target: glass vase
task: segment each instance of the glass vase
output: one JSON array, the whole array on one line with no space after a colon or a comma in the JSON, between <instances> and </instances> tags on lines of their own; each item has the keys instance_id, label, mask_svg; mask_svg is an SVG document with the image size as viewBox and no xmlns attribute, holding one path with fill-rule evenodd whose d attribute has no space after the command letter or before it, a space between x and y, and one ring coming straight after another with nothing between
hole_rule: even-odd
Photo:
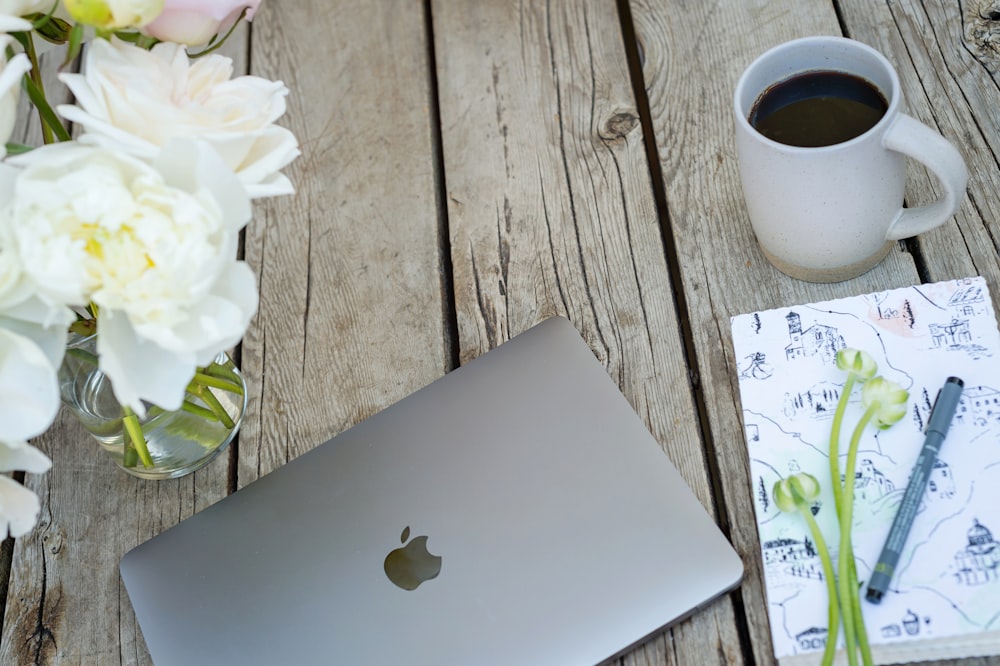
<instances>
[{"instance_id":1,"label":"glass vase","mask_svg":"<svg viewBox=\"0 0 1000 666\"><path fill-rule=\"evenodd\" d=\"M115 398L109 378L99 369L96 348L96 336L78 337L71 336L59 374L62 401L117 465L130 474L147 479L163 479L180 477L203 467L227 447L238 431L247 404L245 380L227 352L220 353L208 367L200 368L187 393L184 407L176 411L166 411L148 403L144 417L125 409Z\"/></svg>"}]
</instances>

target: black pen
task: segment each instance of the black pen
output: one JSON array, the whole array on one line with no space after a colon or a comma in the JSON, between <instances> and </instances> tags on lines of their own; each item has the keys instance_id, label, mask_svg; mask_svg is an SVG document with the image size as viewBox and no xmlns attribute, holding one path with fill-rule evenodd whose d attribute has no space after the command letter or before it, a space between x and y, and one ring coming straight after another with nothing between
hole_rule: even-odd
<instances>
[{"instance_id":1,"label":"black pen","mask_svg":"<svg viewBox=\"0 0 1000 666\"><path fill-rule=\"evenodd\" d=\"M868 585L866 600L878 604L887 590L910 530L939 451L957 409L964 385L963 381L956 377L949 377L940 391L934 403L926 430L925 440L882 551Z\"/></svg>"}]
</instances>

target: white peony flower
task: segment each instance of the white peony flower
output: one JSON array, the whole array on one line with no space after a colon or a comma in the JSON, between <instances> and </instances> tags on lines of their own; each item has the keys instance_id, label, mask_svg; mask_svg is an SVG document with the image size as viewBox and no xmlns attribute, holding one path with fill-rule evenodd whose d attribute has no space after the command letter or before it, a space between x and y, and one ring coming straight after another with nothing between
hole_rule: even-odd
<instances>
[{"instance_id":1,"label":"white peony flower","mask_svg":"<svg viewBox=\"0 0 1000 666\"><path fill-rule=\"evenodd\" d=\"M75 316L68 308L60 304L50 304L37 297L23 268L23 262L16 249L10 226L10 207L0 209L0 441L27 439L43 432L52 424L59 407L59 394L56 371L61 363L67 336L67 328ZM16 176L20 171L0 163L0 202L10 201Z\"/></svg>"},{"instance_id":2,"label":"white peony flower","mask_svg":"<svg viewBox=\"0 0 1000 666\"><path fill-rule=\"evenodd\" d=\"M9 215L0 213L0 346L0 472L20 470L43 474L51 465L50 459L24 441L43 432L52 424L60 405L57 371L66 345L67 327L73 318L72 312L63 306L47 304L34 295L22 268L21 260L15 251L8 225ZM33 528L39 509L39 501L35 494L6 476L0 474L0 538L21 536ZM10 201L17 170L0 164L0 201Z\"/></svg>"},{"instance_id":3,"label":"white peony flower","mask_svg":"<svg viewBox=\"0 0 1000 666\"><path fill-rule=\"evenodd\" d=\"M12 32L27 31L32 29L32 23L22 17L35 13L47 13L52 7L52 0L0 0L0 32L7 33Z\"/></svg>"},{"instance_id":4,"label":"white peony flower","mask_svg":"<svg viewBox=\"0 0 1000 666\"><path fill-rule=\"evenodd\" d=\"M218 353L238 343L258 306L254 274L244 263L235 261L238 233L250 218L250 202L243 187L211 147L202 142L180 141L166 145L152 166L135 158L100 148L70 142L45 146L8 161L25 168L17 179L6 221L28 279L43 299L80 305L92 302L98 306L98 351L101 369L110 377L118 400L143 414L142 399L169 410L179 408L195 367L208 364Z\"/></svg>"},{"instance_id":5,"label":"white peony flower","mask_svg":"<svg viewBox=\"0 0 1000 666\"><path fill-rule=\"evenodd\" d=\"M292 193L295 188L280 171L299 154L297 141L290 131L273 123L285 113L286 86L253 75L231 79L233 65L230 58L212 54L190 62L182 45L162 42L149 51L115 39L94 41L88 50L83 74L60 74L60 78L76 96L76 105L59 105L58 112L83 128L82 142L128 152L150 162L168 141L176 137L199 138L211 144L246 188L251 198Z\"/></svg>"},{"instance_id":6,"label":"white peony flower","mask_svg":"<svg viewBox=\"0 0 1000 666\"><path fill-rule=\"evenodd\" d=\"M0 475L0 540L8 535L16 538L25 534L34 527L40 507L38 497L32 492L5 475ZM51 466L51 460L37 449L23 441L0 441L0 471L20 470L38 474L46 472Z\"/></svg>"},{"instance_id":7,"label":"white peony flower","mask_svg":"<svg viewBox=\"0 0 1000 666\"><path fill-rule=\"evenodd\" d=\"M21 82L23 75L31 69L30 61L25 54L21 53L16 55L8 61L5 57L0 57L0 159L6 154L5 144L9 140L15 126L19 93ZM4 52L14 43L14 39L3 33L0 37L0 52ZM5 18L0 7L0 30ZM4 0L0 0L1 6Z\"/></svg>"}]
</instances>

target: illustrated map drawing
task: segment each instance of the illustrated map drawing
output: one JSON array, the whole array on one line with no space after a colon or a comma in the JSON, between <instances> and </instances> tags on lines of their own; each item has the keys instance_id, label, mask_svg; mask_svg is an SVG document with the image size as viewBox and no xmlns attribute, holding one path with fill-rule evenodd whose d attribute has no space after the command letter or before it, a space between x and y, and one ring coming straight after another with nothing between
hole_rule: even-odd
<instances>
[{"instance_id":1,"label":"illustrated map drawing","mask_svg":"<svg viewBox=\"0 0 1000 666\"><path fill-rule=\"evenodd\" d=\"M923 441L922 432L939 388L950 375L962 378L966 388L926 489L921 505L885 598L879 606L862 601L869 637L874 646L923 639L942 640L1000 630L1000 336L987 287L983 278L968 278L732 317L732 330L774 648L777 658L823 650L827 638L826 591L821 564L807 526L799 515L779 512L770 494L776 481L803 470L818 478L824 490L812 510L836 559L838 538L828 462L830 426L847 375L835 366L836 351L847 346L868 352L878 362L878 373L910 391L908 416L888 430L866 429L857 455L853 536L859 581L866 581L875 565ZM840 450L843 471L850 434L862 413L860 387L854 387L845 419Z\"/></svg>"}]
</instances>

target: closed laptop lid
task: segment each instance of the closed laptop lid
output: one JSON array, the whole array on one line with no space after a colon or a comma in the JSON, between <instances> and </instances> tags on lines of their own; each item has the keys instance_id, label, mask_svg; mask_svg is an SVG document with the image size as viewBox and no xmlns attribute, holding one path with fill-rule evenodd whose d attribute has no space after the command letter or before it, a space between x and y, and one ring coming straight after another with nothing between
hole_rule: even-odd
<instances>
[{"instance_id":1,"label":"closed laptop lid","mask_svg":"<svg viewBox=\"0 0 1000 666\"><path fill-rule=\"evenodd\" d=\"M607 659L736 585L742 576L742 562L577 332L567 320L553 317L125 554L120 570L153 660L158 664L226 664L325 663L378 664L587 664Z\"/></svg>"}]
</instances>

